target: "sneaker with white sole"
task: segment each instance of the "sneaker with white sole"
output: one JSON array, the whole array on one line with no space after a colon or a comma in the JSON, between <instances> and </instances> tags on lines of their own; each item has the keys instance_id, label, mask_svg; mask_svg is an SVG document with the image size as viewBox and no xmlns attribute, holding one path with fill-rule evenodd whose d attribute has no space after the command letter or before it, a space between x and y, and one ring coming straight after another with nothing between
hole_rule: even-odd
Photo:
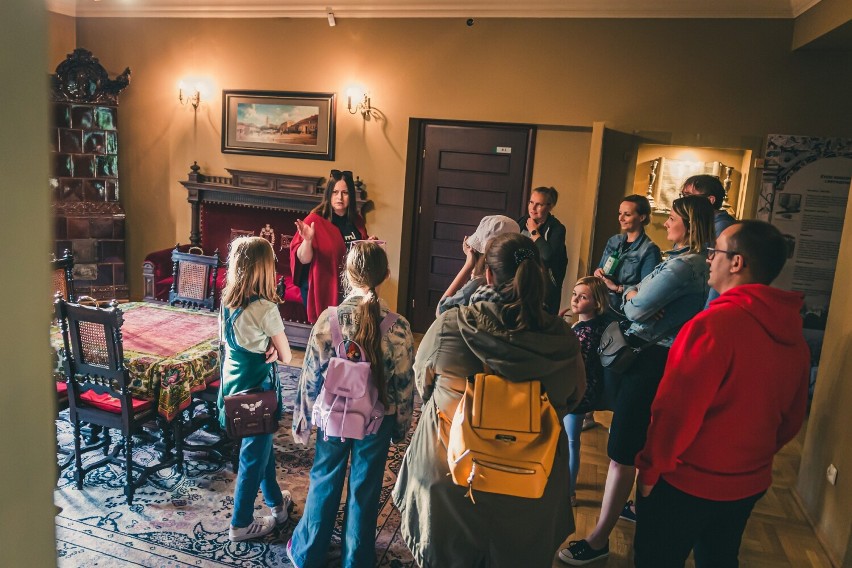
<instances>
[{"instance_id":1,"label":"sneaker with white sole","mask_svg":"<svg viewBox=\"0 0 852 568\"><path fill-rule=\"evenodd\" d=\"M576 566L581 566L606 558L609 554L609 548L608 544L602 549L598 550L591 548L586 540L570 541L568 547L560 550L558 556L560 561L569 565Z\"/></svg>"},{"instance_id":2,"label":"sneaker with white sole","mask_svg":"<svg viewBox=\"0 0 852 568\"><path fill-rule=\"evenodd\" d=\"M276 526L275 518L271 516L255 517L251 524L246 527L235 527L231 526L229 529L229 540L232 542L240 542L252 539L261 538L272 532Z\"/></svg>"},{"instance_id":3,"label":"sneaker with white sole","mask_svg":"<svg viewBox=\"0 0 852 568\"><path fill-rule=\"evenodd\" d=\"M291 494L288 490L282 491L283 499L283 503L278 506L270 508L271 514L278 526L286 522L289 518L289 514L293 507Z\"/></svg>"}]
</instances>

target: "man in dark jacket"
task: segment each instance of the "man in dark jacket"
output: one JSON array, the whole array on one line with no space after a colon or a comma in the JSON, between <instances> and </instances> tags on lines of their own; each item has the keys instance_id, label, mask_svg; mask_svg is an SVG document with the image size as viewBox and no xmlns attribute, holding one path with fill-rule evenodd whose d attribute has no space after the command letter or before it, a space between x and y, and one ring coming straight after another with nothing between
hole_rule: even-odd
<instances>
[{"instance_id":1,"label":"man in dark jacket","mask_svg":"<svg viewBox=\"0 0 852 568\"><path fill-rule=\"evenodd\" d=\"M561 290L567 267L566 234L565 227L550 212L557 202L558 192L554 187L538 187L533 189L528 204L528 214L518 220L522 233L534 241L539 251L545 269L546 285L545 302L544 309L549 313L555 315L559 312L561 297Z\"/></svg>"},{"instance_id":2,"label":"man in dark jacket","mask_svg":"<svg viewBox=\"0 0 852 568\"><path fill-rule=\"evenodd\" d=\"M723 230L714 248L708 249L709 283L722 294L681 329L669 353L666 369L653 404L646 445L635 461L639 470L635 562L637 568L682 568L693 547L696 567L737 567L740 540L753 507L770 486L773 456L799 432L805 416L809 373L809 351L802 333L802 294L769 287L786 261L786 242L776 227L760 221L743 221Z\"/></svg>"}]
</instances>

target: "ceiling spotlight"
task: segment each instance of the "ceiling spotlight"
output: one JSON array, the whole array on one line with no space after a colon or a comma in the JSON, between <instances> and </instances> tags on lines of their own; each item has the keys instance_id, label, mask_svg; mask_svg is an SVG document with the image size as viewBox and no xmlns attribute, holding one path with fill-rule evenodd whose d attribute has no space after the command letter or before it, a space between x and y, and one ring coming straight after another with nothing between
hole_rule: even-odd
<instances>
[{"instance_id":1,"label":"ceiling spotlight","mask_svg":"<svg viewBox=\"0 0 852 568\"><path fill-rule=\"evenodd\" d=\"M329 26L332 27L336 26L335 16L334 15L331 8L329 6L327 9L327 17Z\"/></svg>"}]
</instances>

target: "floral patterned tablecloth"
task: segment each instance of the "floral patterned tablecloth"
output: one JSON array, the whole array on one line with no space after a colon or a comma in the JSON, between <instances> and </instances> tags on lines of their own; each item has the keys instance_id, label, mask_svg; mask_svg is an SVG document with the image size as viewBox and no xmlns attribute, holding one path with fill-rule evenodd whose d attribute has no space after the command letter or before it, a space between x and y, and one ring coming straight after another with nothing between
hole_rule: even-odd
<instances>
[{"instance_id":1,"label":"floral patterned tablecloth","mask_svg":"<svg viewBox=\"0 0 852 568\"><path fill-rule=\"evenodd\" d=\"M190 405L192 392L204 390L208 384L218 378L219 353L218 326L217 314L168 306L163 304L137 302L120 305L124 318L122 329L125 364L129 371L133 396L152 400L159 387L158 412L169 422ZM59 327L54 325L51 329L51 343L56 355L64 345ZM56 380L65 381L60 360L57 355L55 371Z\"/></svg>"}]
</instances>

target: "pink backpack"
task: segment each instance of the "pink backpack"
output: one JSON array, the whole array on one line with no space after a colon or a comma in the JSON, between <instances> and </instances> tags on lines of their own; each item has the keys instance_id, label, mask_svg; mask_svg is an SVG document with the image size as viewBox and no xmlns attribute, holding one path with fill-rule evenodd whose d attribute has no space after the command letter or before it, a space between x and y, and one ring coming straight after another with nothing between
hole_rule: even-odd
<instances>
[{"instance_id":1,"label":"pink backpack","mask_svg":"<svg viewBox=\"0 0 852 568\"><path fill-rule=\"evenodd\" d=\"M385 409L372 375L370 362L363 360L359 362L349 360L346 355L336 307L329 307L329 323L336 355L329 360L324 382L318 397L314 404L312 414L312 422L323 431L326 441L329 436L359 440L378 431L384 417ZM383 338L400 316L390 311L381 322L380 333ZM365 360L365 352L357 343L351 341L359 350Z\"/></svg>"}]
</instances>

